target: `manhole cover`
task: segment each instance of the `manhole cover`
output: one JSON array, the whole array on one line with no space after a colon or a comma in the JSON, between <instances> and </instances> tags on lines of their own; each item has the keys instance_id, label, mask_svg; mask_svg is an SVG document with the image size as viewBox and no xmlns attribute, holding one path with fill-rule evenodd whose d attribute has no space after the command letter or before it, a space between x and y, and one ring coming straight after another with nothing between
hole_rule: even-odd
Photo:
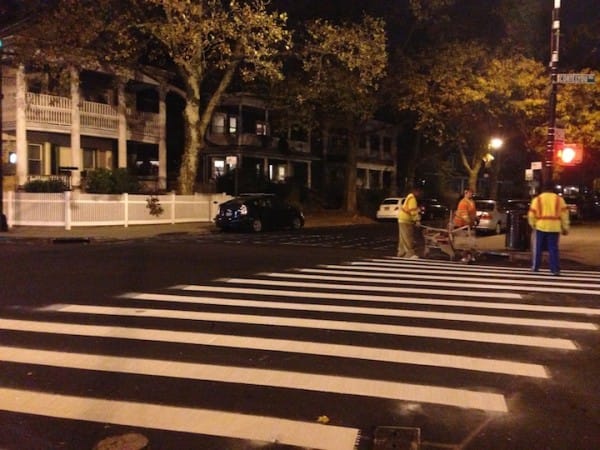
<instances>
[{"instance_id":1,"label":"manhole cover","mask_svg":"<svg viewBox=\"0 0 600 450\"><path fill-rule=\"evenodd\" d=\"M145 449L149 442L146 437L138 433L128 433L120 436L113 436L106 438L99 442L94 446L93 450L141 450Z\"/></svg>"}]
</instances>

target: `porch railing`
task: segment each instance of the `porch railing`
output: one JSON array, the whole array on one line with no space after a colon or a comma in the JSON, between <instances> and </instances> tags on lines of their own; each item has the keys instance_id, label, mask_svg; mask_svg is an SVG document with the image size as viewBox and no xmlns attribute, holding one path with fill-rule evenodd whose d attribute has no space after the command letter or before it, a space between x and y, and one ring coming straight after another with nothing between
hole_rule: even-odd
<instances>
[{"instance_id":1,"label":"porch railing","mask_svg":"<svg viewBox=\"0 0 600 450\"><path fill-rule=\"evenodd\" d=\"M26 121L46 127L52 125L64 128L72 125L72 103L70 98L58 96L28 92L26 96ZM94 130L112 133L116 138L118 127L118 111L116 106L96 102L82 101L80 112L81 128L83 133ZM138 111L127 109L126 116L129 131L139 137L157 137L161 135L159 114Z\"/></svg>"}]
</instances>

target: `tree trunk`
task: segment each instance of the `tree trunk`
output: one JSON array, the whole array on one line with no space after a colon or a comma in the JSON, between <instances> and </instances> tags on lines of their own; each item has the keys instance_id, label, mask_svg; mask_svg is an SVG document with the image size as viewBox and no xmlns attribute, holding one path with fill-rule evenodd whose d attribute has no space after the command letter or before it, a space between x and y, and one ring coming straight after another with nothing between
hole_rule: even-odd
<instances>
[{"instance_id":1,"label":"tree trunk","mask_svg":"<svg viewBox=\"0 0 600 450\"><path fill-rule=\"evenodd\" d=\"M358 142L358 138L355 133L352 132L348 134L348 149L346 167L345 211L353 213L357 212L357 190L356 186L357 176L357 164Z\"/></svg>"},{"instance_id":2,"label":"tree trunk","mask_svg":"<svg viewBox=\"0 0 600 450\"><path fill-rule=\"evenodd\" d=\"M191 195L194 191L194 186L197 173L198 163L198 157L201 138L199 123L200 123L200 98L190 98L189 91L186 100L186 105L183 113L185 134L184 152L182 158L178 183L178 190L181 195Z\"/></svg>"},{"instance_id":3,"label":"tree trunk","mask_svg":"<svg viewBox=\"0 0 600 450\"><path fill-rule=\"evenodd\" d=\"M225 70L217 88L210 98L205 109L200 113L200 87L202 79L201 75L191 69L187 75L186 106L184 110L185 144L180 170L179 181L179 193L185 195L193 194L198 168L198 162L205 145L205 135L215 109L230 83L239 64L237 57Z\"/></svg>"},{"instance_id":4,"label":"tree trunk","mask_svg":"<svg viewBox=\"0 0 600 450\"><path fill-rule=\"evenodd\" d=\"M476 192L478 176L482 165L482 159L476 155L473 158L472 164L470 164L463 150L461 148L460 153L463 165L467 171L468 177L468 187L474 192Z\"/></svg>"}]
</instances>

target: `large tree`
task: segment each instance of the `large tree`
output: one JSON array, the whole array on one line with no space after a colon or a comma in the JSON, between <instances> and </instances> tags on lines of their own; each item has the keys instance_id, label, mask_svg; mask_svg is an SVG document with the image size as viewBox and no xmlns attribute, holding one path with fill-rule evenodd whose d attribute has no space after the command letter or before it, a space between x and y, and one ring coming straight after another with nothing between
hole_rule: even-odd
<instances>
[{"instance_id":1,"label":"large tree","mask_svg":"<svg viewBox=\"0 0 600 450\"><path fill-rule=\"evenodd\" d=\"M267 11L267 0L236 1L206 0L98 0L94 1L64 0L49 3L40 0L38 6L44 10L44 14L37 14L20 38L20 55L48 63L82 66L95 66L110 65L113 70L133 69L141 64L155 65L176 72L186 96L184 119L186 138L179 179L179 192L185 194L192 193L196 179L199 157L204 145L204 135L214 109L237 73L247 80L260 76L281 77L278 55L289 47L291 37L285 27L287 16L282 13Z\"/></svg>"},{"instance_id":2,"label":"large tree","mask_svg":"<svg viewBox=\"0 0 600 450\"><path fill-rule=\"evenodd\" d=\"M464 169L468 176L470 188L475 189L479 172L484 163L483 158L488 151L489 138L499 133L511 136L518 134L527 140L533 140L535 136L532 131L543 123L545 116L547 82L543 66L533 60L517 55L512 56L496 55L488 48L482 45L454 42L420 55L418 59L408 59L398 81L399 90L397 99L399 108L410 115L417 133L425 140L436 142L440 148L458 152Z\"/></svg>"},{"instance_id":3,"label":"large tree","mask_svg":"<svg viewBox=\"0 0 600 450\"><path fill-rule=\"evenodd\" d=\"M345 134L347 143L344 197L344 207L346 211L355 212L357 207L356 190L357 176L356 172L358 151L359 135L364 132L367 123L373 116L379 104L378 94L380 83L386 72L387 64L386 37L384 23L381 19L364 16L361 22L337 24L324 20L315 20L307 23L303 52L302 67L307 80L297 97L298 101L309 105L314 114L315 121L319 123L323 135L327 136L334 127Z\"/></svg>"}]
</instances>

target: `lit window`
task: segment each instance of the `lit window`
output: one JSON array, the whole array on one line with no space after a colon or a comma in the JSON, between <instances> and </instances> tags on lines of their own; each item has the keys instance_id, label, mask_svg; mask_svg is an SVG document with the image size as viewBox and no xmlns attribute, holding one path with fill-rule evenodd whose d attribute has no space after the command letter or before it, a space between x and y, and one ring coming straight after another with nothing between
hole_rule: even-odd
<instances>
[{"instance_id":1,"label":"lit window","mask_svg":"<svg viewBox=\"0 0 600 450\"><path fill-rule=\"evenodd\" d=\"M268 133L268 127L266 123L264 122L256 122L256 134L259 135L266 136Z\"/></svg>"},{"instance_id":2,"label":"lit window","mask_svg":"<svg viewBox=\"0 0 600 450\"><path fill-rule=\"evenodd\" d=\"M229 119L229 134L236 134L237 132L237 117L233 116L230 116Z\"/></svg>"}]
</instances>

